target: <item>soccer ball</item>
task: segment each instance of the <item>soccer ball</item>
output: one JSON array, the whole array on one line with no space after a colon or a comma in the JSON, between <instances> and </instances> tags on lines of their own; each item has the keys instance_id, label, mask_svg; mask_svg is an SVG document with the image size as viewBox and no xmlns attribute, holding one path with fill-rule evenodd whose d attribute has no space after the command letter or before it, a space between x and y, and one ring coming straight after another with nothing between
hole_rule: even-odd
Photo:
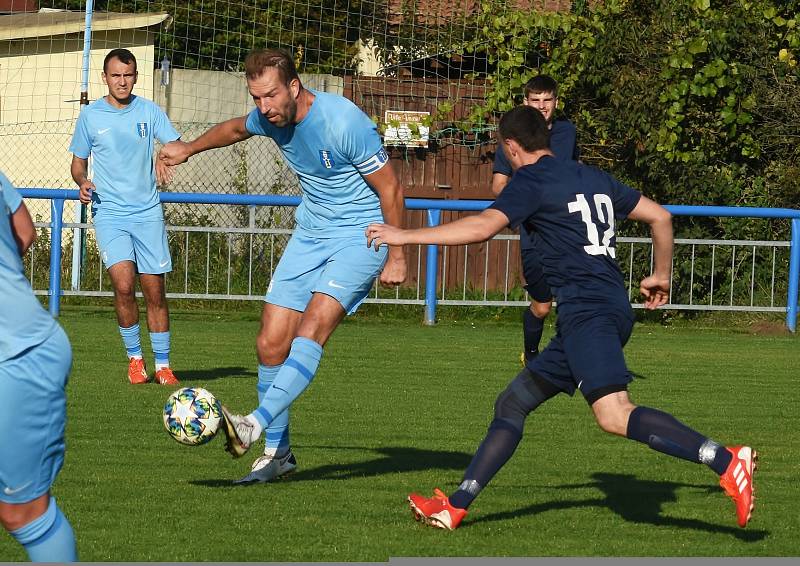
<instances>
[{"instance_id":1,"label":"soccer ball","mask_svg":"<svg viewBox=\"0 0 800 566\"><path fill-rule=\"evenodd\" d=\"M182 444L195 446L206 443L212 439L217 433L222 416L221 406L212 393L203 388L195 387L184 387L172 393L164 406L163 415L164 426L174 440Z\"/></svg>"}]
</instances>

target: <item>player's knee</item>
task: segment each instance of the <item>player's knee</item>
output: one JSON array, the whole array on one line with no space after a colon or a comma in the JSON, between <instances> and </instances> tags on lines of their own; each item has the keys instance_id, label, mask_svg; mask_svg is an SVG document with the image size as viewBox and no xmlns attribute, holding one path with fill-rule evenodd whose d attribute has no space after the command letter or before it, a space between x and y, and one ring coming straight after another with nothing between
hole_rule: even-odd
<instances>
[{"instance_id":1,"label":"player's knee","mask_svg":"<svg viewBox=\"0 0 800 566\"><path fill-rule=\"evenodd\" d=\"M544 302L532 301L530 308L532 313L539 319L543 319L549 315L551 308L551 302Z\"/></svg>"},{"instance_id":2,"label":"player's knee","mask_svg":"<svg viewBox=\"0 0 800 566\"><path fill-rule=\"evenodd\" d=\"M2 524L5 530L9 532L17 530L23 527L41 515L41 510L30 504L17 505L5 504L0 503L0 524Z\"/></svg>"},{"instance_id":3,"label":"player's knee","mask_svg":"<svg viewBox=\"0 0 800 566\"><path fill-rule=\"evenodd\" d=\"M128 300L135 300L135 284L132 282L124 281L120 281L115 283L114 288L114 293L119 297Z\"/></svg>"},{"instance_id":4,"label":"player's knee","mask_svg":"<svg viewBox=\"0 0 800 566\"><path fill-rule=\"evenodd\" d=\"M627 407L617 406L612 407L608 407L603 410L595 410L594 412L597 424L605 432L621 436L626 436L627 430L627 424L630 411Z\"/></svg>"},{"instance_id":5,"label":"player's knee","mask_svg":"<svg viewBox=\"0 0 800 566\"><path fill-rule=\"evenodd\" d=\"M497 398L495 402L494 413L495 419L500 419L511 424L522 431L524 427L524 423L528 415L542 403L555 393L545 390L534 381L534 374L526 368L519 374Z\"/></svg>"},{"instance_id":6,"label":"player's knee","mask_svg":"<svg viewBox=\"0 0 800 566\"><path fill-rule=\"evenodd\" d=\"M260 363L270 366L274 366L282 364L288 356L289 348L287 344L285 344L285 340L277 340L272 336L264 332L260 332L256 339L256 347Z\"/></svg>"}]
</instances>

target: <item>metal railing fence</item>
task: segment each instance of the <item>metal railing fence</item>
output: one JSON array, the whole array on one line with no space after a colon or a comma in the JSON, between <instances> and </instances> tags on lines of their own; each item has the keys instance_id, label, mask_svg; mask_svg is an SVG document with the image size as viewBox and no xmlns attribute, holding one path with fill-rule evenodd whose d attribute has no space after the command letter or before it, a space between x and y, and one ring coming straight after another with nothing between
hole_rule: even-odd
<instances>
[{"instance_id":1,"label":"metal railing fence","mask_svg":"<svg viewBox=\"0 0 800 566\"><path fill-rule=\"evenodd\" d=\"M791 241L677 239L670 302L664 309L786 312L786 327L795 332L798 312L798 285L800 277L800 210L670 205L665 207L676 216L697 216L783 219L791 221ZM168 298L235 300L260 300L290 233L291 229L256 226L255 207L294 208L300 203L300 197L281 195L204 194L162 192L162 203L248 207L249 222L244 227L167 225L174 259L173 272L168 275ZM519 281L519 258L511 251L517 235L499 235L488 242L466 246L419 246L410 250L409 283L392 291L376 287L366 302L424 306L424 323L435 324L437 305L525 306L529 302ZM49 230L47 289L34 287L36 293L49 296L49 311L58 316L61 296L112 296L108 280L104 289L104 272L98 256L86 259L94 263L98 286L86 285L87 279L69 289L62 288L65 231L93 229L91 224L63 222L64 202L77 199L77 190L27 188L20 191L27 198L51 200L51 222L36 224ZM638 294L638 281L653 264L650 238L617 237L617 258L626 280L634 309L643 306L633 300ZM481 211L491 201L469 201L406 199L406 208L423 212L427 226L441 223L441 211ZM31 281L42 281L33 254L27 262ZM501 269L489 270L490 261L501 262ZM490 273L500 273L501 280L489 281ZM478 287L469 282L483 278ZM779 298L787 297L784 305Z\"/></svg>"}]
</instances>

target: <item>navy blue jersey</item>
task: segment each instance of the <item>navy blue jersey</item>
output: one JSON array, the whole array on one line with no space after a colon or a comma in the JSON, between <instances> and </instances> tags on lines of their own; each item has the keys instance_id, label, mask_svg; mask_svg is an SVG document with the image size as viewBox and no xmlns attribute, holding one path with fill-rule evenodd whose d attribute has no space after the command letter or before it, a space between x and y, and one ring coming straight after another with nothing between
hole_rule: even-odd
<instances>
[{"instance_id":1,"label":"navy blue jersey","mask_svg":"<svg viewBox=\"0 0 800 566\"><path fill-rule=\"evenodd\" d=\"M623 278L615 259L615 220L625 218L638 204L641 194L598 169L572 161L563 161L545 155L536 164L520 167L492 206L506 215L512 228L519 227L532 238L540 259L545 278L559 303L594 301L629 301Z\"/></svg>"},{"instance_id":2,"label":"navy blue jersey","mask_svg":"<svg viewBox=\"0 0 800 566\"><path fill-rule=\"evenodd\" d=\"M553 122L550 131L550 148L556 158L564 160L578 160L579 156L579 152L576 141L576 127L568 120L557 120ZM493 173L499 173L511 178L513 172L512 168L502 148L502 145L498 143L493 166Z\"/></svg>"}]
</instances>

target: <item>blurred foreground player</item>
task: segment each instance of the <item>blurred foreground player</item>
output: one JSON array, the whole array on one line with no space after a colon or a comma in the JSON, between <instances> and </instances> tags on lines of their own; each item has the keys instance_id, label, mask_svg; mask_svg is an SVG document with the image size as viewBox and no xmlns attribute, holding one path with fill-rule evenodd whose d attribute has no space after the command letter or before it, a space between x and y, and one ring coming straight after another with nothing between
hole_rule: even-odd
<instances>
[{"instance_id":1,"label":"blurred foreground player","mask_svg":"<svg viewBox=\"0 0 800 566\"><path fill-rule=\"evenodd\" d=\"M35 228L20 195L4 175L0 172L0 204L3 208L0 223L0 523L24 547L33 562L69 562L77 560L74 535L71 525L50 493L50 488L63 464L65 448L66 399L65 390L72 360L71 346L65 333L55 320L41 306L24 274L21 257L35 239Z\"/></svg>"}]
</instances>

